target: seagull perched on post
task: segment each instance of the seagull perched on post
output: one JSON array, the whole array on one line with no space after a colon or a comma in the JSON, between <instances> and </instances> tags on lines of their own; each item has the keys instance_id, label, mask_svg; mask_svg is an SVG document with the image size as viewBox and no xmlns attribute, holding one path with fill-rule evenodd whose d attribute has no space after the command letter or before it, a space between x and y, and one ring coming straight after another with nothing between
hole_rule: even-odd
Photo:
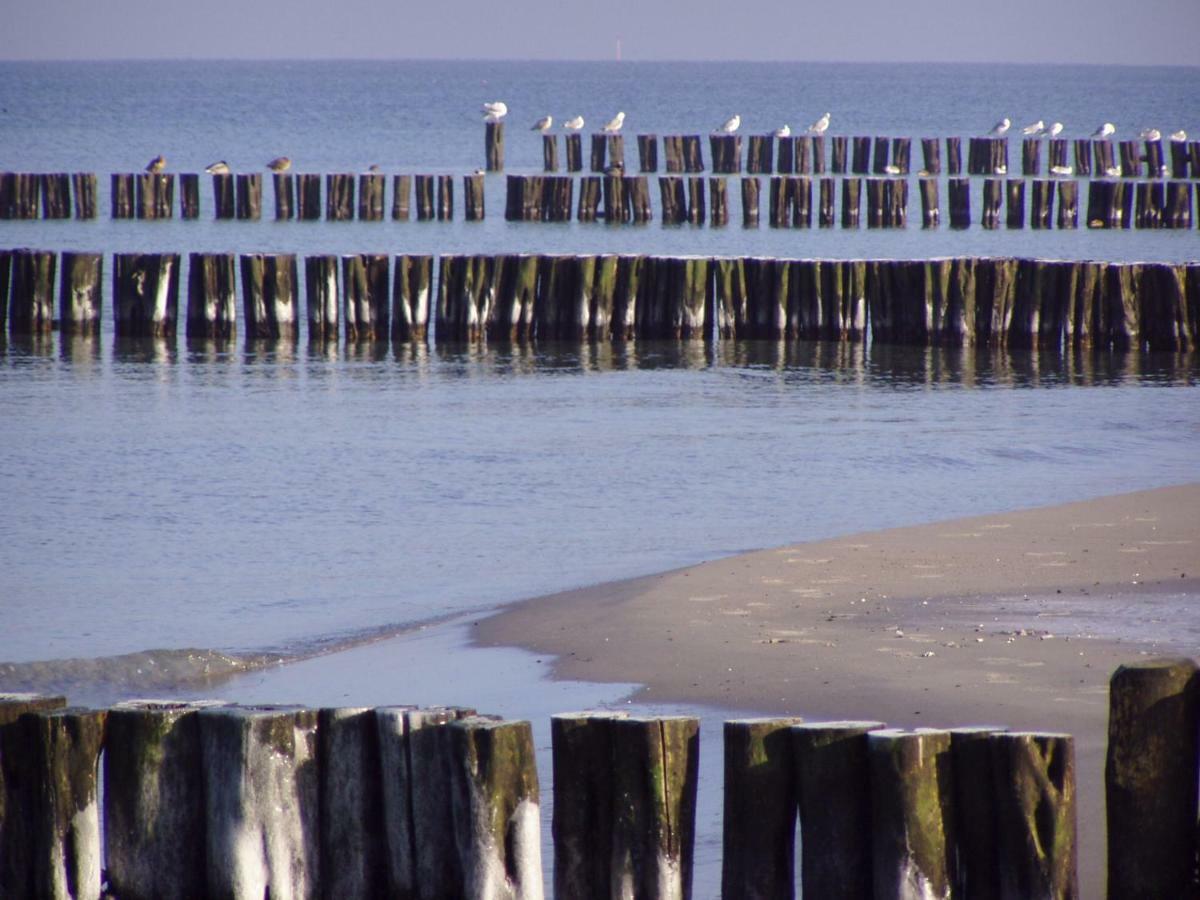
<instances>
[{"instance_id":1,"label":"seagull perched on post","mask_svg":"<svg viewBox=\"0 0 1200 900\"><path fill-rule=\"evenodd\" d=\"M791 136L791 130L789 125L786 124L774 131L774 136L778 138L785 138Z\"/></svg>"},{"instance_id":2,"label":"seagull perched on post","mask_svg":"<svg viewBox=\"0 0 1200 900\"><path fill-rule=\"evenodd\" d=\"M1116 130L1115 124L1109 122L1105 122L1092 133L1091 138L1096 139L1102 139L1107 138L1114 134Z\"/></svg>"},{"instance_id":3,"label":"seagull perched on post","mask_svg":"<svg viewBox=\"0 0 1200 900\"><path fill-rule=\"evenodd\" d=\"M536 121L530 130L535 130L545 132L549 130L554 122L552 116L547 115Z\"/></svg>"},{"instance_id":4,"label":"seagull perched on post","mask_svg":"<svg viewBox=\"0 0 1200 900\"><path fill-rule=\"evenodd\" d=\"M579 131L584 127L585 121L582 116L577 115L563 123L563 128L569 131Z\"/></svg>"},{"instance_id":5,"label":"seagull perched on post","mask_svg":"<svg viewBox=\"0 0 1200 900\"><path fill-rule=\"evenodd\" d=\"M827 112L811 125L808 130L811 134L822 135L829 129L831 118L831 113Z\"/></svg>"},{"instance_id":6,"label":"seagull perched on post","mask_svg":"<svg viewBox=\"0 0 1200 900\"><path fill-rule=\"evenodd\" d=\"M482 110L485 115L485 122L492 123L496 123L500 121L507 115L508 109L506 104L501 101L493 101L483 103Z\"/></svg>"},{"instance_id":7,"label":"seagull perched on post","mask_svg":"<svg viewBox=\"0 0 1200 900\"><path fill-rule=\"evenodd\" d=\"M1044 120L1039 119L1038 121L1027 126L1022 129L1022 135L1029 137L1036 136L1042 133L1045 129L1045 125Z\"/></svg>"},{"instance_id":8,"label":"seagull perched on post","mask_svg":"<svg viewBox=\"0 0 1200 900\"><path fill-rule=\"evenodd\" d=\"M992 127L989 133L992 136L997 137L1005 135L1011 125L1011 121L1008 117L1004 117Z\"/></svg>"},{"instance_id":9,"label":"seagull perched on post","mask_svg":"<svg viewBox=\"0 0 1200 900\"><path fill-rule=\"evenodd\" d=\"M1187 140L1188 136L1185 130L1181 129L1170 135L1170 140L1177 142L1182 142Z\"/></svg>"},{"instance_id":10,"label":"seagull perched on post","mask_svg":"<svg viewBox=\"0 0 1200 900\"><path fill-rule=\"evenodd\" d=\"M739 129L741 122L740 115L736 114L730 118L720 127L719 132L727 134L733 134Z\"/></svg>"},{"instance_id":11,"label":"seagull perched on post","mask_svg":"<svg viewBox=\"0 0 1200 900\"><path fill-rule=\"evenodd\" d=\"M231 170L226 161L220 160L209 165L204 171L208 174L229 174Z\"/></svg>"},{"instance_id":12,"label":"seagull perched on post","mask_svg":"<svg viewBox=\"0 0 1200 900\"><path fill-rule=\"evenodd\" d=\"M1058 136L1063 130L1063 123L1055 121L1050 127L1047 133L1049 137L1053 138Z\"/></svg>"},{"instance_id":13,"label":"seagull perched on post","mask_svg":"<svg viewBox=\"0 0 1200 900\"><path fill-rule=\"evenodd\" d=\"M163 171L166 166L166 157L160 154L152 159L145 168L145 171L152 173L158 173Z\"/></svg>"},{"instance_id":14,"label":"seagull perched on post","mask_svg":"<svg viewBox=\"0 0 1200 900\"><path fill-rule=\"evenodd\" d=\"M282 156L273 159L266 164L267 168L276 173L282 173L288 171L292 165L292 161L288 157Z\"/></svg>"},{"instance_id":15,"label":"seagull perched on post","mask_svg":"<svg viewBox=\"0 0 1200 900\"><path fill-rule=\"evenodd\" d=\"M1144 128L1139 134L1140 139L1148 141L1157 141L1161 140L1161 133L1159 129L1155 128Z\"/></svg>"},{"instance_id":16,"label":"seagull perched on post","mask_svg":"<svg viewBox=\"0 0 1200 900\"><path fill-rule=\"evenodd\" d=\"M616 133L621 130L625 118L625 114L623 111L619 111L614 118L607 123L603 128L603 131L607 133Z\"/></svg>"}]
</instances>

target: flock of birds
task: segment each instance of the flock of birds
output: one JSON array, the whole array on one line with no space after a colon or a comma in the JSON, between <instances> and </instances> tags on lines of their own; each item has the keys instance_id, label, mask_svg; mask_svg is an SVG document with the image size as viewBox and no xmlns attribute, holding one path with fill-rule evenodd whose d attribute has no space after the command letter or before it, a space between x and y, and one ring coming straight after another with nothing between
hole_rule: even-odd
<instances>
[{"instance_id":1,"label":"flock of birds","mask_svg":"<svg viewBox=\"0 0 1200 900\"><path fill-rule=\"evenodd\" d=\"M508 106L502 101L491 101L483 104L484 121L488 123L497 123L504 119L508 112ZM822 135L828 130L831 119L831 113L827 112L808 128L808 133ZM606 133L617 133L622 130L626 114L620 110L601 130ZM714 132L729 134L737 132L741 125L741 116L735 114ZM547 133L553 128L554 120L552 116L548 115L540 118L532 125L531 130ZM561 124L564 129L571 132L580 132L586 123L582 116L577 115ZM786 124L774 131L775 137L786 137L792 134L790 127Z\"/></svg>"},{"instance_id":2,"label":"flock of birds","mask_svg":"<svg viewBox=\"0 0 1200 900\"><path fill-rule=\"evenodd\" d=\"M1062 122L1054 122L1048 128L1042 119L1021 128L1022 135L1026 137L1043 137L1054 138L1059 136L1065 128ZM1112 122L1104 122L1089 137L1093 139L1106 139L1114 135L1118 129ZM988 134L992 136L1004 136L1011 128L1011 120L1007 116L995 124ZM1150 127L1142 130L1138 135L1140 140L1157 141L1163 137L1159 129ZM1170 135L1168 139L1178 142L1186 141L1188 137L1187 132L1181 129Z\"/></svg>"}]
</instances>

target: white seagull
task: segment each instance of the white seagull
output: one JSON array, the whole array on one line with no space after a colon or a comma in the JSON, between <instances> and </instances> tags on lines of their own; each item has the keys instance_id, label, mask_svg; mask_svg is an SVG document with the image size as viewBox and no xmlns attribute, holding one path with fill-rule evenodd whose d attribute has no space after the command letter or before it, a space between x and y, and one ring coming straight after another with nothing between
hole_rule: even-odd
<instances>
[{"instance_id":1,"label":"white seagull","mask_svg":"<svg viewBox=\"0 0 1200 900\"><path fill-rule=\"evenodd\" d=\"M1187 140L1188 136L1185 130L1182 129L1170 135L1170 140L1178 142L1182 142Z\"/></svg>"},{"instance_id":2,"label":"white seagull","mask_svg":"<svg viewBox=\"0 0 1200 900\"><path fill-rule=\"evenodd\" d=\"M507 115L508 109L507 105L501 101L494 101L490 102L485 102L482 107L482 110L485 115L485 121L491 123L499 122Z\"/></svg>"},{"instance_id":3,"label":"white seagull","mask_svg":"<svg viewBox=\"0 0 1200 900\"><path fill-rule=\"evenodd\" d=\"M1011 121L1007 116L995 124L990 131L990 136L1002 136L1008 131L1011 125Z\"/></svg>"},{"instance_id":4,"label":"white seagull","mask_svg":"<svg viewBox=\"0 0 1200 900\"><path fill-rule=\"evenodd\" d=\"M607 133L616 133L621 130L625 118L625 114L623 111L619 111L614 118L603 127L603 131Z\"/></svg>"},{"instance_id":5,"label":"white seagull","mask_svg":"<svg viewBox=\"0 0 1200 900\"><path fill-rule=\"evenodd\" d=\"M1026 126L1022 130L1022 134L1029 137L1040 135L1045 129L1045 125L1044 120L1039 119L1038 121Z\"/></svg>"},{"instance_id":6,"label":"white seagull","mask_svg":"<svg viewBox=\"0 0 1200 900\"><path fill-rule=\"evenodd\" d=\"M1050 174L1058 176L1070 176L1073 172L1073 168L1068 165L1055 165L1050 167Z\"/></svg>"},{"instance_id":7,"label":"white seagull","mask_svg":"<svg viewBox=\"0 0 1200 900\"><path fill-rule=\"evenodd\" d=\"M1144 128L1139 134L1140 139L1148 141L1157 141L1161 140L1161 133L1159 129L1153 128Z\"/></svg>"},{"instance_id":8,"label":"white seagull","mask_svg":"<svg viewBox=\"0 0 1200 900\"><path fill-rule=\"evenodd\" d=\"M1115 125L1109 122L1105 122L1092 133L1091 138L1096 139L1101 139L1109 137L1115 133L1116 129Z\"/></svg>"},{"instance_id":9,"label":"white seagull","mask_svg":"<svg viewBox=\"0 0 1200 900\"><path fill-rule=\"evenodd\" d=\"M1059 122L1054 122L1050 127L1047 133L1049 137L1053 138L1058 136L1064 129L1063 123Z\"/></svg>"},{"instance_id":10,"label":"white seagull","mask_svg":"<svg viewBox=\"0 0 1200 900\"><path fill-rule=\"evenodd\" d=\"M1104 170L1105 176L1113 178L1120 177L1122 173L1122 168L1118 165L1113 165L1108 167Z\"/></svg>"},{"instance_id":11,"label":"white seagull","mask_svg":"<svg viewBox=\"0 0 1200 900\"><path fill-rule=\"evenodd\" d=\"M831 119L831 113L827 112L810 126L808 132L819 135L823 135L829 128Z\"/></svg>"},{"instance_id":12,"label":"white seagull","mask_svg":"<svg viewBox=\"0 0 1200 900\"><path fill-rule=\"evenodd\" d=\"M736 114L729 119L720 127L719 132L727 134L733 134L739 129L741 122L740 115Z\"/></svg>"},{"instance_id":13,"label":"white seagull","mask_svg":"<svg viewBox=\"0 0 1200 900\"><path fill-rule=\"evenodd\" d=\"M563 128L570 131L580 131L584 126L585 122L582 116L577 115L563 123Z\"/></svg>"},{"instance_id":14,"label":"white seagull","mask_svg":"<svg viewBox=\"0 0 1200 900\"><path fill-rule=\"evenodd\" d=\"M791 130L789 125L786 124L774 131L774 136L778 138L785 138L791 136Z\"/></svg>"},{"instance_id":15,"label":"white seagull","mask_svg":"<svg viewBox=\"0 0 1200 900\"><path fill-rule=\"evenodd\" d=\"M550 129L553 123L553 119L552 116L547 115L536 121L530 130L535 130L545 132Z\"/></svg>"},{"instance_id":16,"label":"white seagull","mask_svg":"<svg viewBox=\"0 0 1200 900\"><path fill-rule=\"evenodd\" d=\"M220 160L209 165L205 170L206 173L211 174L229 174L231 170L226 161Z\"/></svg>"}]
</instances>

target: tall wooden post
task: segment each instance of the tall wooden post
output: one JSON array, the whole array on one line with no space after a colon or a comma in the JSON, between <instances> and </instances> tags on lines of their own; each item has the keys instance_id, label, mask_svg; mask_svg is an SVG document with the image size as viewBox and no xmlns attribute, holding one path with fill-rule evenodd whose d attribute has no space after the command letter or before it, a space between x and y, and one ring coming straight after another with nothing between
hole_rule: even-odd
<instances>
[{"instance_id":1,"label":"tall wooden post","mask_svg":"<svg viewBox=\"0 0 1200 900\"><path fill-rule=\"evenodd\" d=\"M338 282L338 257L330 255L307 256L305 260L306 280L306 302L309 342L337 343L339 335L340 297Z\"/></svg>"},{"instance_id":2,"label":"tall wooden post","mask_svg":"<svg viewBox=\"0 0 1200 900\"><path fill-rule=\"evenodd\" d=\"M343 314L347 342L360 341L386 341L390 330L389 321L390 292L389 287L389 258L387 254L358 254L343 256Z\"/></svg>"},{"instance_id":3,"label":"tall wooden post","mask_svg":"<svg viewBox=\"0 0 1200 900\"><path fill-rule=\"evenodd\" d=\"M181 173L179 177L180 193L180 214L182 219L191 220L198 219L200 202L199 177L198 173Z\"/></svg>"},{"instance_id":4,"label":"tall wooden post","mask_svg":"<svg viewBox=\"0 0 1200 900\"><path fill-rule=\"evenodd\" d=\"M295 176L297 207L297 219L304 221L319 221L322 214L321 189L321 175L312 173L300 173Z\"/></svg>"},{"instance_id":5,"label":"tall wooden post","mask_svg":"<svg viewBox=\"0 0 1200 900\"><path fill-rule=\"evenodd\" d=\"M392 216L393 221L408 221L410 212L410 202L412 177L408 175L394 175L393 180L393 193Z\"/></svg>"},{"instance_id":6,"label":"tall wooden post","mask_svg":"<svg viewBox=\"0 0 1200 900\"><path fill-rule=\"evenodd\" d=\"M564 145L566 160L566 168L568 172L578 172L582 171L582 137L578 132L567 134L564 139Z\"/></svg>"},{"instance_id":7,"label":"tall wooden post","mask_svg":"<svg viewBox=\"0 0 1200 900\"><path fill-rule=\"evenodd\" d=\"M76 219L96 219L97 211L96 197L97 189L97 181L95 173L73 173L72 178L72 185L74 200L74 212Z\"/></svg>"},{"instance_id":8,"label":"tall wooden post","mask_svg":"<svg viewBox=\"0 0 1200 900\"><path fill-rule=\"evenodd\" d=\"M349 221L354 218L355 202L355 177L351 174L327 174L326 179L326 220L331 221Z\"/></svg>"},{"instance_id":9,"label":"tall wooden post","mask_svg":"<svg viewBox=\"0 0 1200 900\"><path fill-rule=\"evenodd\" d=\"M299 332L299 320L297 291L298 279L296 258L294 254L243 254L240 260L242 276L244 321L246 340L296 340Z\"/></svg>"},{"instance_id":10,"label":"tall wooden post","mask_svg":"<svg viewBox=\"0 0 1200 900\"><path fill-rule=\"evenodd\" d=\"M186 319L186 336L191 339L224 339L232 337L236 332L236 278L237 269L234 255L218 253L190 253L189 260L188 295Z\"/></svg>"},{"instance_id":11,"label":"tall wooden post","mask_svg":"<svg viewBox=\"0 0 1200 900\"><path fill-rule=\"evenodd\" d=\"M320 876L323 894L327 897L381 897L387 884L382 802L379 787L381 776L378 732L373 710L366 708L323 708L318 712L317 751L319 779L319 822Z\"/></svg>"},{"instance_id":12,"label":"tall wooden post","mask_svg":"<svg viewBox=\"0 0 1200 900\"><path fill-rule=\"evenodd\" d=\"M499 172L504 170L504 122L488 122L485 126L485 167L487 171Z\"/></svg>"},{"instance_id":13,"label":"tall wooden post","mask_svg":"<svg viewBox=\"0 0 1200 900\"><path fill-rule=\"evenodd\" d=\"M262 178L261 173L238 173L236 177L236 211L238 220L251 220L258 221L261 217L262 193Z\"/></svg>"},{"instance_id":14,"label":"tall wooden post","mask_svg":"<svg viewBox=\"0 0 1200 900\"><path fill-rule=\"evenodd\" d=\"M432 255L397 255L395 259L392 314L392 342L425 341L427 332L432 286Z\"/></svg>"},{"instance_id":15,"label":"tall wooden post","mask_svg":"<svg viewBox=\"0 0 1200 900\"><path fill-rule=\"evenodd\" d=\"M11 257L11 290L8 309L9 330L12 335L48 334L52 331L55 313L55 294L57 263L57 254L52 251L19 249L13 251Z\"/></svg>"},{"instance_id":16,"label":"tall wooden post","mask_svg":"<svg viewBox=\"0 0 1200 900\"><path fill-rule=\"evenodd\" d=\"M65 335L99 335L101 321L103 264L103 256L99 253L82 253L63 251L61 263L61 281L59 293L59 312L60 330Z\"/></svg>"},{"instance_id":17,"label":"tall wooden post","mask_svg":"<svg viewBox=\"0 0 1200 900\"><path fill-rule=\"evenodd\" d=\"M759 202L761 183L758 178L745 177L741 178L741 199L743 228L757 228L759 224Z\"/></svg>"},{"instance_id":18,"label":"tall wooden post","mask_svg":"<svg viewBox=\"0 0 1200 900\"><path fill-rule=\"evenodd\" d=\"M542 134L543 150L543 171L550 173L556 172L559 166L558 157L558 148L557 135L553 134Z\"/></svg>"}]
</instances>

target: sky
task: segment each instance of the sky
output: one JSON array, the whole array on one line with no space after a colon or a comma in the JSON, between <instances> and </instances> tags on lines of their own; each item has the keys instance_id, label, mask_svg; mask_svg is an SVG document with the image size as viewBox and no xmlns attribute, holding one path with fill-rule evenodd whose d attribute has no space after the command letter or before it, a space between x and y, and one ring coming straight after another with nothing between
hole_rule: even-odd
<instances>
[{"instance_id":1,"label":"sky","mask_svg":"<svg viewBox=\"0 0 1200 900\"><path fill-rule=\"evenodd\" d=\"M729 60L931 62L1082 63L1200 65L1200 0L1028 0L736 0L607 0L603 3L574 0L293 0L206 0L202 3L141 0L4 0L0 60L190 59L443 59L600 60L620 58L627 60Z\"/></svg>"}]
</instances>

